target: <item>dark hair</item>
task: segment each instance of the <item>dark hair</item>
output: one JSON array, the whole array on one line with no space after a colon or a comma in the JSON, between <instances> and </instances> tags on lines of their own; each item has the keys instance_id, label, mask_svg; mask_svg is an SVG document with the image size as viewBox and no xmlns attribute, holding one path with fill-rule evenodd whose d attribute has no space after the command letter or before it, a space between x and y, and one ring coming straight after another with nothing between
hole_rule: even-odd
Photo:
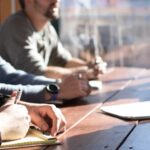
<instances>
[{"instance_id":1,"label":"dark hair","mask_svg":"<svg viewBox=\"0 0 150 150\"><path fill-rule=\"evenodd\" d=\"M24 0L19 0L19 3L22 9L26 8L25 7L25 5Z\"/></svg>"}]
</instances>

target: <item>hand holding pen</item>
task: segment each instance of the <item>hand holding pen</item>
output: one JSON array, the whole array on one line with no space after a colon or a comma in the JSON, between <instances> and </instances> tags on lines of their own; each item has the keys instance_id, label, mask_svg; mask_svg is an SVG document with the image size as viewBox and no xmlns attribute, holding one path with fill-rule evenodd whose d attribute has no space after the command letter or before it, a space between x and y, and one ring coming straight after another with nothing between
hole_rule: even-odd
<instances>
[{"instance_id":1,"label":"hand holding pen","mask_svg":"<svg viewBox=\"0 0 150 150\"><path fill-rule=\"evenodd\" d=\"M99 55L99 50L96 43L95 44L96 40L93 39L95 38L91 38L89 42L90 52L93 57L92 59L91 57L91 62L89 64L89 68L93 68L95 71L95 73L102 74L106 72L107 63L103 61L101 57Z\"/></svg>"},{"instance_id":2,"label":"hand holding pen","mask_svg":"<svg viewBox=\"0 0 150 150\"><path fill-rule=\"evenodd\" d=\"M91 80L95 79L99 79L99 77L100 75L105 73L106 71L107 63L103 61L101 57L99 55L99 50L96 43L95 44L96 40L94 40L94 37L91 37L89 41L89 48L91 56L91 59L89 63L88 61L88 79L93 79Z\"/></svg>"}]
</instances>

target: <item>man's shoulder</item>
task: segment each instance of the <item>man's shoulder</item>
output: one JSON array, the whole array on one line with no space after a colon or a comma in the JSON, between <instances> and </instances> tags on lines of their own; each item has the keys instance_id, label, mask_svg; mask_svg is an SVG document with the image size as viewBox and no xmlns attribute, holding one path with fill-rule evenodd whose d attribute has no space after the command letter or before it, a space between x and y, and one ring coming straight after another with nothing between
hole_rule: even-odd
<instances>
[{"instance_id":1,"label":"man's shoulder","mask_svg":"<svg viewBox=\"0 0 150 150\"><path fill-rule=\"evenodd\" d=\"M19 18L17 17L22 18L26 17L25 13L23 12L25 11L17 11L17 12L9 16L9 20L10 18L12 19Z\"/></svg>"},{"instance_id":2,"label":"man's shoulder","mask_svg":"<svg viewBox=\"0 0 150 150\"><path fill-rule=\"evenodd\" d=\"M21 36L19 37L25 37L26 39L26 35L27 37L30 32L31 34L33 29L32 25L27 17L24 12L20 11L16 12L15 14L13 14L7 18L3 24L1 25L0 32L0 38L1 36L3 40L3 37L9 37L7 36L11 37L14 36L12 37L16 36L15 37Z\"/></svg>"},{"instance_id":3,"label":"man's shoulder","mask_svg":"<svg viewBox=\"0 0 150 150\"><path fill-rule=\"evenodd\" d=\"M16 26L19 27L20 25L27 24L27 19L24 13L22 12L24 11L19 11L11 15L6 19L4 23L2 23L1 28L2 29L8 28L9 30L10 26L12 28Z\"/></svg>"}]
</instances>

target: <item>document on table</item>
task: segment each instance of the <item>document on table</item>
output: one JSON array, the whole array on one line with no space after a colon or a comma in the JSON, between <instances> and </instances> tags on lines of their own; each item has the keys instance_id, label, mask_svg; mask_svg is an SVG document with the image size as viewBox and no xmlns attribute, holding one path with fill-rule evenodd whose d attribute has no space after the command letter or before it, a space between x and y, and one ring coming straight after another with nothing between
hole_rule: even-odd
<instances>
[{"instance_id":1,"label":"document on table","mask_svg":"<svg viewBox=\"0 0 150 150\"><path fill-rule=\"evenodd\" d=\"M110 115L125 119L135 120L136 119L150 119L150 101L145 101L141 102L137 102L126 104L122 104L107 106L103 106L100 108L102 112Z\"/></svg>"},{"instance_id":2,"label":"document on table","mask_svg":"<svg viewBox=\"0 0 150 150\"><path fill-rule=\"evenodd\" d=\"M94 89L101 90L102 88L102 81L98 80L90 80L89 83L90 87Z\"/></svg>"},{"instance_id":3,"label":"document on table","mask_svg":"<svg viewBox=\"0 0 150 150\"><path fill-rule=\"evenodd\" d=\"M60 143L56 138L51 136L52 135L44 135L41 131L36 129L30 128L29 131L25 137L17 140L9 141L2 142L1 147L0 145L0 150L2 149L4 150L12 148L20 148L27 147L36 146L47 145L51 145L60 144Z\"/></svg>"}]
</instances>

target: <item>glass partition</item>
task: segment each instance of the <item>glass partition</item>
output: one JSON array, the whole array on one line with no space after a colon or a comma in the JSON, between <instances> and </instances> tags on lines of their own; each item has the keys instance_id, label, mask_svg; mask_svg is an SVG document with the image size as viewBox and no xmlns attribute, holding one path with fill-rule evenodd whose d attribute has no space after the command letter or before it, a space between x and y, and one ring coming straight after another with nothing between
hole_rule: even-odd
<instances>
[{"instance_id":1,"label":"glass partition","mask_svg":"<svg viewBox=\"0 0 150 150\"><path fill-rule=\"evenodd\" d=\"M61 14L60 35L62 41L66 48L70 50L73 55L88 60L90 60L92 54L100 55L108 62L109 66L120 66L143 67L150 68L149 56L150 58L150 45L149 47L150 39L150 0L62 0L61 10ZM95 48L94 47L95 53L91 47L91 40L93 40Z\"/></svg>"}]
</instances>

